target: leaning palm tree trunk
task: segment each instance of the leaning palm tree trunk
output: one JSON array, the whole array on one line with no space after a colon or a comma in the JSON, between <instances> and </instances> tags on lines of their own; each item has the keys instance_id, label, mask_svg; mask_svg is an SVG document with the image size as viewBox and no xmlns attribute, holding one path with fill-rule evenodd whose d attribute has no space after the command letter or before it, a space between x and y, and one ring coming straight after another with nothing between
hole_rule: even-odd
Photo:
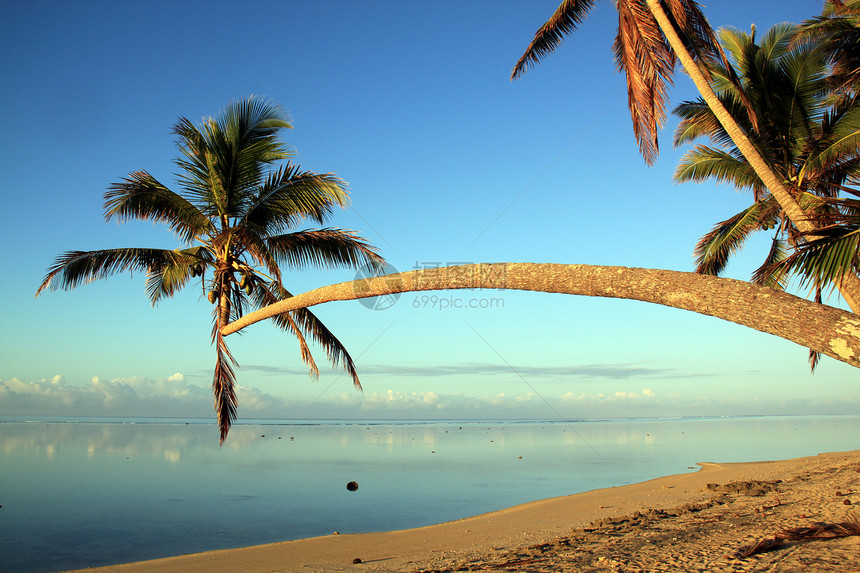
<instances>
[{"instance_id":1,"label":"leaning palm tree trunk","mask_svg":"<svg viewBox=\"0 0 860 573\"><path fill-rule=\"evenodd\" d=\"M709 315L781 337L860 368L860 318L852 313L810 301L784 292L743 281L694 273L665 270L602 266L528 263L497 263L464 265L420 270L322 287L264 307L225 326L220 332L225 336L257 322L293 310L332 301L349 300L406 292L471 288L508 289L640 300Z\"/></svg>"},{"instance_id":2,"label":"leaning palm tree trunk","mask_svg":"<svg viewBox=\"0 0 860 573\"><path fill-rule=\"evenodd\" d=\"M728 134L790 220L801 233L812 233L817 229L817 225L804 211L789 190L779 179L722 103L700 69L696 64L661 5L661 0L647 0L647 5L681 63L705 101ZM837 286L845 301L854 312L860 314L860 279L855 275L847 275ZM815 236L807 236L811 241Z\"/></svg>"}]
</instances>

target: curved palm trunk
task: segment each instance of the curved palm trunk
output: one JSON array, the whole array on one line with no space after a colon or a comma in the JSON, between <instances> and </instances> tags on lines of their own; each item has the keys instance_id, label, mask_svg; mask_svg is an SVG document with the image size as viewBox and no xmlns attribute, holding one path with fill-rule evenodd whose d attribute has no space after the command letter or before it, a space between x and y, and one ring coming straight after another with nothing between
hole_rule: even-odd
<instances>
[{"instance_id":1,"label":"curved palm trunk","mask_svg":"<svg viewBox=\"0 0 860 573\"><path fill-rule=\"evenodd\" d=\"M782 183L722 103L684 45L661 5L661 0L647 0L647 5L683 66L692 79L696 87L721 124L788 217L798 230L804 233L814 232L818 226L808 217L789 190ZM845 277L838 287L847 304L856 313L860 313L860 279L855 274Z\"/></svg>"},{"instance_id":2,"label":"curved palm trunk","mask_svg":"<svg viewBox=\"0 0 860 573\"><path fill-rule=\"evenodd\" d=\"M639 300L687 310L719 318L781 337L860 368L860 318L852 313L817 303L780 291L742 281L686 272L604 266L525 263L497 263L464 265L420 270L322 287L273 304L246 315L223 328L220 334L228 335L257 322L284 312L332 301L356 299L405 292L473 288L508 289Z\"/></svg>"}]
</instances>

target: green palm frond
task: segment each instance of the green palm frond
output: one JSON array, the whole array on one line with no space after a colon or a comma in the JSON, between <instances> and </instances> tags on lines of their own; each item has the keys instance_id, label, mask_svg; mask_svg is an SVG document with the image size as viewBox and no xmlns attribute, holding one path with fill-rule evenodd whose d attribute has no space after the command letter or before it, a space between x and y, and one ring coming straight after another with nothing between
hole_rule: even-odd
<instances>
[{"instance_id":1,"label":"green palm frond","mask_svg":"<svg viewBox=\"0 0 860 573\"><path fill-rule=\"evenodd\" d=\"M170 251L164 251L164 255L158 263L150 266L147 271L146 288L147 293L153 305L163 298L172 296L186 285L188 281L199 273L206 265L211 264L211 254L203 248L199 246L194 248Z\"/></svg>"},{"instance_id":2,"label":"green palm frond","mask_svg":"<svg viewBox=\"0 0 860 573\"><path fill-rule=\"evenodd\" d=\"M183 156L176 163L183 170L180 179L185 189L201 203L216 209L208 215L237 216L249 200L249 196L263 180L265 167L289 156L288 148L277 138L278 130L292 127L281 108L265 99L249 98L232 103L218 119L206 118L199 127L182 117L174 127L173 132L181 138L178 146Z\"/></svg>"},{"instance_id":3,"label":"green palm frond","mask_svg":"<svg viewBox=\"0 0 860 573\"><path fill-rule=\"evenodd\" d=\"M308 218L322 225L330 215L334 206L345 208L350 203L346 183L332 174L319 174L307 171L301 171L298 166L289 163L272 173L262 185L247 206L241 224L256 228L267 234L275 234L294 227Z\"/></svg>"},{"instance_id":4,"label":"green palm frond","mask_svg":"<svg viewBox=\"0 0 860 573\"><path fill-rule=\"evenodd\" d=\"M145 171L135 171L120 182L112 184L104 196L105 201L104 206L106 220L117 219L122 222L132 219L142 219L165 223L185 242L189 242L195 238L212 232L213 228L210 220L185 198L170 190Z\"/></svg>"},{"instance_id":5,"label":"green palm frond","mask_svg":"<svg viewBox=\"0 0 860 573\"><path fill-rule=\"evenodd\" d=\"M160 249L132 248L113 249L90 251L68 251L57 258L38 288L36 297L45 289L52 290L60 289L69 290L81 285L128 271L148 272L152 269L162 267L175 251Z\"/></svg>"},{"instance_id":6,"label":"green palm frond","mask_svg":"<svg viewBox=\"0 0 860 573\"><path fill-rule=\"evenodd\" d=\"M358 268L366 266L381 270L385 262L372 245L352 231L334 228L324 228L313 230L305 230L268 238L266 242L271 253L283 264L296 269L303 269L309 267L340 268Z\"/></svg>"},{"instance_id":7,"label":"green palm frond","mask_svg":"<svg viewBox=\"0 0 860 573\"><path fill-rule=\"evenodd\" d=\"M805 171L818 170L831 166L842 167L843 180L860 174L858 167L858 157L860 157L860 102L825 124L827 128L817 150L806 160Z\"/></svg>"},{"instance_id":8,"label":"green palm frond","mask_svg":"<svg viewBox=\"0 0 860 573\"><path fill-rule=\"evenodd\" d=\"M789 246L786 240L782 238L780 233L777 233L772 240L770 249L763 264L754 271L751 278L751 282L779 290L784 290L788 285L789 275L785 269L780 269L777 267L778 263L787 257L790 251Z\"/></svg>"},{"instance_id":9,"label":"green palm frond","mask_svg":"<svg viewBox=\"0 0 860 573\"><path fill-rule=\"evenodd\" d=\"M702 274L717 275L722 273L730 257L742 248L744 244L751 234L771 225L776 211L772 200L765 202L757 202L734 216L717 224L712 230L701 238L695 247L694 254L697 265L695 271Z\"/></svg>"},{"instance_id":10,"label":"green palm frond","mask_svg":"<svg viewBox=\"0 0 860 573\"><path fill-rule=\"evenodd\" d=\"M829 87L834 93L843 95L855 93L860 85L860 2L856 0L826 0L821 16L805 21L795 42L804 42L813 41L833 68L828 81Z\"/></svg>"},{"instance_id":11,"label":"green palm frond","mask_svg":"<svg viewBox=\"0 0 860 573\"><path fill-rule=\"evenodd\" d=\"M704 100L700 99L693 101L682 102L673 110L673 114L681 118L674 135L673 144L678 146L690 143L700 138L706 137L719 146L730 148L734 147L734 142ZM720 98L727 109L733 109L737 107L737 103L724 96Z\"/></svg>"},{"instance_id":12,"label":"green palm frond","mask_svg":"<svg viewBox=\"0 0 860 573\"><path fill-rule=\"evenodd\" d=\"M729 183L740 189L749 189L755 192L757 196L764 192L765 188L751 166L745 160L725 151L701 145L697 145L691 150L684 154L679 162L673 177L676 182L702 182L710 179L714 179L720 182Z\"/></svg>"},{"instance_id":13,"label":"green palm frond","mask_svg":"<svg viewBox=\"0 0 860 573\"><path fill-rule=\"evenodd\" d=\"M811 284L815 286L838 285L846 274L860 271L860 260L857 255L860 251L860 225L839 225L819 229L815 232L818 238L800 245L794 253L774 265L776 271L797 273L801 278L801 286Z\"/></svg>"}]
</instances>

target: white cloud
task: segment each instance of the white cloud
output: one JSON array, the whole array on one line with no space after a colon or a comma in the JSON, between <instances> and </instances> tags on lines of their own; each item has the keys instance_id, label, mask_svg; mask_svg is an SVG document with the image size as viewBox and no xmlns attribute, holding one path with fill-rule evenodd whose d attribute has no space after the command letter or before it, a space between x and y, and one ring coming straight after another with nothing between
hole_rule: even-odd
<instances>
[{"instance_id":1,"label":"white cloud","mask_svg":"<svg viewBox=\"0 0 860 573\"><path fill-rule=\"evenodd\" d=\"M123 379L105 380L94 376L88 385L80 386L68 383L62 375L57 375L49 379L25 382L15 378L0 381L0 415L113 415L146 416L207 415L203 407L212 405L209 390L198 386L189 385L180 372L165 379L153 379L137 377Z\"/></svg>"},{"instance_id":2,"label":"white cloud","mask_svg":"<svg viewBox=\"0 0 860 573\"><path fill-rule=\"evenodd\" d=\"M745 400L734 398L719 399L674 393L665 395L650 388L634 391L624 389L593 393L567 392L561 395L539 394L532 392L518 394L500 393L487 397L470 396L461 392L443 393L433 390L422 392L403 392L392 388L385 391L362 394L346 393L314 400L291 401L265 393L258 388L236 385L240 420L253 418L476 419L593 419L600 418L769 414L853 413L860 404L860 400L826 401L794 400L784 398ZM108 380L93 377L86 385L71 384L61 374L48 379L25 382L15 378L0 381L0 415L171 417L213 417L211 388L189 384L184 374L177 372L162 379L136 377Z\"/></svg>"}]
</instances>

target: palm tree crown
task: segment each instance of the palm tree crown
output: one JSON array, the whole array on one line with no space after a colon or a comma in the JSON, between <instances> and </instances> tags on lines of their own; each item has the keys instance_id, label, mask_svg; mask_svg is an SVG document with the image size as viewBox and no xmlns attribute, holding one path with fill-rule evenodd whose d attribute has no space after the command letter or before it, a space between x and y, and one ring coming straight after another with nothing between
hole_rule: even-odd
<instances>
[{"instance_id":1,"label":"palm tree crown","mask_svg":"<svg viewBox=\"0 0 860 573\"><path fill-rule=\"evenodd\" d=\"M860 164L858 143L860 107L846 98L833 99L828 96L829 68L822 52L814 42L796 42L798 27L791 24L773 26L757 43L754 28L750 35L730 28L721 31L722 42L729 54L740 83L726 82L727 71L717 64L711 66L714 87L725 107L744 128L751 142L792 192L807 214L820 225L842 210L833 201L849 189L849 183L856 178ZM826 281L798 266L788 264L792 253L808 239L785 214L703 99L681 103L674 112L682 118L675 135L676 146L707 137L715 146L698 145L684 155L676 171L675 180L681 182L714 179L753 191L754 203L749 207L717 225L696 244L697 272L717 275L724 270L729 259L753 233L775 229L770 249L763 264L753 273L753 281L776 288L785 288L792 273L798 274L803 282L811 282L820 303L822 287L839 285L842 277ZM749 102L759 120L758 127L748 124L743 101ZM813 368L818 355L811 355Z\"/></svg>"},{"instance_id":2,"label":"palm tree crown","mask_svg":"<svg viewBox=\"0 0 860 573\"><path fill-rule=\"evenodd\" d=\"M842 99L837 106L827 96L828 66L814 43L792 43L799 29L790 23L773 26L757 43L754 30L750 35L732 28L721 31L722 43L730 54L739 84L726 81L728 73L719 63L710 66L715 88L724 105L744 128L752 142L778 175L783 179L810 215L822 217L833 209L820 198L836 198L848 189L847 184L857 174L860 163L857 142L860 107ZM674 111L681 119L675 134L676 146L708 137L715 146L697 145L683 156L674 176L677 182L717 180L753 191L754 203L739 214L719 224L697 244L698 273L720 274L729 258L754 231L776 229L773 246L766 262L754 275L754 280L770 286L785 286L786 276L773 273L772 265L802 238L702 98L679 105ZM760 121L758 127L749 126L743 101L749 101Z\"/></svg>"},{"instance_id":3,"label":"palm tree crown","mask_svg":"<svg viewBox=\"0 0 860 573\"><path fill-rule=\"evenodd\" d=\"M367 241L351 231L335 228L295 229L307 221L323 225L336 207L348 206L347 184L332 174L310 173L289 162L277 168L276 163L291 156L287 147L277 138L280 130L291 127L282 109L268 100L252 97L233 102L218 118L205 118L199 126L181 117L172 129L177 138L180 192L170 190L145 171L135 171L105 192L105 218L121 221L143 219L167 224L184 245L176 249L123 248L94 251L68 251L57 258L36 293L46 289L69 288L126 271L143 271L146 275L146 289L152 303L174 294L196 277L214 306L212 336L217 355L213 379L215 406L223 444L236 413L234 362L219 329L242 315L249 308L259 308L292 296L282 282L281 266L300 270L312 266L381 269L385 261ZM315 377L319 372L309 348L308 337L323 347L331 364L343 366L359 389L361 385L352 359L339 340L307 309L281 314L274 319L275 325L297 337L302 358Z\"/></svg>"}]
</instances>

